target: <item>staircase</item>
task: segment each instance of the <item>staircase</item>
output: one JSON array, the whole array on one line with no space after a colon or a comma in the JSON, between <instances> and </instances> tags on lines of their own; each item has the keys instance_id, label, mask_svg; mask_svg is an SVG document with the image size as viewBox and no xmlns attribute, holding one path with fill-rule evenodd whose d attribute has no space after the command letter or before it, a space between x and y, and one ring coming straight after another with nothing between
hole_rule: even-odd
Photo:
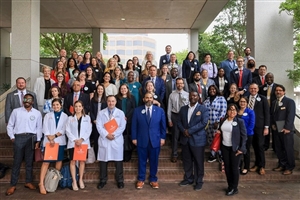
<instances>
[{"instance_id":1,"label":"staircase","mask_svg":"<svg viewBox=\"0 0 300 200\"><path fill-rule=\"evenodd\" d=\"M250 172L244 176L240 176L240 182L247 181L281 181L300 180L300 161L296 159L296 167L294 170L292 175L285 176L278 172L273 172L271 169L277 166L277 159L275 153L271 150L265 151L266 161L266 175L262 176L257 174L258 173ZM159 160L158 178L160 182L180 182L183 177L183 170L182 161L179 159L176 164L170 162L171 149L169 140L167 140L166 145L162 147ZM11 142L6 133L0 133L0 162L4 163L10 167L12 166L13 160L13 147ZM205 162L205 170L204 181L226 181L226 175L219 170L219 162L209 163ZM138 163L136 150L135 152L134 150L131 162L124 162L124 176L125 182L136 182L137 170ZM94 163L92 164L86 164L86 168L84 176L84 182L99 183L99 163ZM34 162L33 166L34 170L33 169L34 182L39 182L39 176L41 165L41 163ZM109 181L114 181L114 164L110 162L108 166L109 176L108 175ZM23 162L19 179L19 183L24 183L25 179L25 163ZM0 183L10 183L10 178L11 170L8 170L4 178L0 179ZM209 155L209 150L207 147L205 153L207 159ZM252 149L251 156L251 160L254 161L254 154ZM147 167L147 171L149 174L149 167Z\"/></svg>"}]
</instances>

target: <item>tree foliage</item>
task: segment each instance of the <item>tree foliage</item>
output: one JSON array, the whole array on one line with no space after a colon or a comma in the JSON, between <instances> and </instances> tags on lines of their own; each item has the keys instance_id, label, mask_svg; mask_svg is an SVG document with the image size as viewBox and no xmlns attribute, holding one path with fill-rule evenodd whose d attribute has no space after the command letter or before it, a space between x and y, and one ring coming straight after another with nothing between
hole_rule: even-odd
<instances>
[{"instance_id":1,"label":"tree foliage","mask_svg":"<svg viewBox=\"0 0 300 200\"><path fill-rule=\"evenodd\" d=\"M81 34L73 33L41 33L40 38L40 53L41 57L55 57L59 54L59 50L63 48L67 51L67 55L71 55L71 52L75 50L79 53L83 54L86 51L92 51L92 34L90 33L79 33ZM104 34L103 37L104 42L103 43L103 48L105 49L108 39L106 34Z\"/></svg>"},{"instance_id":2,"label":"tree foliage","mask_svg":"<svg viewBox=\"0 0 300 200\"><path fill-rule=\"evenodd\" d=\"M299 0L285 0L287 1L281 3L280 8L280 12L284 11L288 14L293 16L294 20L294 68L293 70L287 70L288 74L288 77L293 80L294 80L294 85L296 86L300 85L300 4Z\"/></svg>"},{"instance_id":3,"label":"tree foliage","mask_svg":"<svg viewBox=\"0 0 300 200\"><path fill-rule=\"evenodd\" d=\"M228 48L234 50L236 55L243 55L243 49L245 48L246 44L246 0L230 0L215 20L216 24L214 27L213 35L220 36L218 37L222 38L224 43L227 44Z\"/></svg>"},{"instance_id":4,"label":"tree foliage","mask_svg":"<svg viewBox=\"0 0 300 200\"><path fill-rule=\"evenodd\" d=\"M199 57L199 61L200 63L204 62L204 55L208 53L211 54L212 58L212 61L218 65L219 65L219 63L225 59L226 59L227 51L228 51L228 47L223 41L221 37L215 34L208 33L204 33L199 35L199 42L198 47Z\"/></svg>"},{"instance_id":5,"label":"tree foliage","mask_svg":"<svg viewBox=\"0 0 300 200\"><path fill-rule=\"evenodd\" d=\"M177 55L176 56L178 64L182 64L186 57L188 53L188 49L184 49L186 50L178 51L179 52L175 52L173 53Z\"/></svg>"}]
</instances>

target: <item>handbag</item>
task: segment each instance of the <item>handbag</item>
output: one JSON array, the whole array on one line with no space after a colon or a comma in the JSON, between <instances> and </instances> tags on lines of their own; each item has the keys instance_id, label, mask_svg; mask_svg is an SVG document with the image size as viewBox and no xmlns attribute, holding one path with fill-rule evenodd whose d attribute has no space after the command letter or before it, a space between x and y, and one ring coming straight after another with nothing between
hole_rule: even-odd
<instances>
[{"instance_id":1,"label":"handbag","mask_svg":"<svg viewBox=\"0 0 300 200\"><path fill-rule=\"evenodd\" d=\"M42 151L41 148L37 148L36 150L35 148L35 162L43 162L44 160L44 156Z\"/></svg>"},{"instance_id":2,"label":"handbag","mask_svg":"<svg viewBox=\"0 0 300 200\"><path fill-rule=\"evenodd\" d=\"M220 150L221 140L221 135L220 133L216 133L212 142L210 146L210 149L216 152L219 150Z\"/></svg>"},{"instance_id":3,"label":"handbag","mask_svg":"<svg viewBox=\"0 0 300 200\"><path fill-rule=\"evenodd\" d=\"M125 135L124 136L124 151L132 151L134 148L134 144L132 142L131 135L127 135L129 134Z\"/></svg>"},{"instance_id":4,"label":"handbag","mask_svg":"<svg viewBox=\"0 0 300 200\"><path fill-rule=\"evenodd\" d=\"M96 158L95 157L95 153L93 148L91 147L92 148L88 149L88 156L86 162L87 164L91 164L95 162Z\"/></svg>"},{"instance_id":5,"label":"handbag","mask_svg":"<svg viewBox=\"0 0 300 200\"><path fill-rule=\"evenodd\" d=\"M47 172L45 178L45 188L47 192L55 192L58 186L59 181L63 178L61 172L58 170L54 168L50 167Z\"/></svg>"}]
</instances>

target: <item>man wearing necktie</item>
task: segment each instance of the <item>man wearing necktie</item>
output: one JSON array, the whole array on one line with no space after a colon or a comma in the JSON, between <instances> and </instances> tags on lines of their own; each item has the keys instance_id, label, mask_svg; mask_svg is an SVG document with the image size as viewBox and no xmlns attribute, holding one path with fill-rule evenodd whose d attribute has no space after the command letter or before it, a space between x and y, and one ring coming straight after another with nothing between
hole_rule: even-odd
<instances>
[{"instance_id":1,"label":"man wearing necktie","mask_svg":"<svg viewBox=\"0 0 300 200\"><path fill-rule=\"evenodd\" d=\"M259 86L259 87L263 85L265 85L266 81L266 77L267 67L266 65L260 65L259 68L258 72L259 76L254 77L252 82L258 84Z\"/></svg>"},{"instance_id":2,"label":"man wearing necktie","mask_svg":"<svg viewBox=\"0 0 300 200\"><path fill-rule=\"evenodd\" d=\"M292 174L294 167L295 169L294 146L294 124L295 114L296 108L294 100L291 99L285 96L285 87L282 85L277 85L275 89L275 93L278 100L272 102L271 111L271 123L272 129L274 136L274 140L277 158L278 158L278 166L272 171L282 172L283 175L288 175Z\"/></svg>"},{"instance_id":3,"label":"man wearing necktie","mask_svg":"<svg viewBox=\"0 0 300 200\"><path fill-rule=\"evenodd\" d=\"M171 55L172 48L171 45L167 45L165 48L165 50L166 54L161 56L160 58L159 65L159 69L162 69L162 67L164 64L168 64L170 63ZM176 62L177 64L177 59Z\"/></svg>"},{"instance_id":4,"label":"man wearing necktie","mask_svg":"<svg viewBox=\"0 0 300 200\"><path fill-rule=\"evenodd\" d=\"M177 151L178 147L179 131L177 124L180 119L179 114L179 112L182 106L187 105L189 102L188 97L189 99L189 93L183 90L184 84L183 79L181 78L177 78L176 81L176 87L177 89L170 94L168 101L168 110L167 108L168 124L170 128L171 126L172 142L171 146L172 146L171 162L176 163L178 155Z\"/></svg>"},{"instance_id":5,"label":"man wearing necktie","mask_svg":"<svg viewBox=\"0 0 300 200\"><path fill-rule=\"evenodd\" d=\"M159 189L158 179L156 175L158 170L158 164L160 149L161 146L164 145L166 136L166 122L164 110L161 108L153 105L153 95L150 93L146 93L143 99L145 105L135 108L132 119L132 140L133 144L137 146L138 160L138 179L136 185L136 189L142 189L146 178L146 173L147 159L149 159L150 171L149 179L151 187L155 189Z\"/></svg>"}]
</instances>

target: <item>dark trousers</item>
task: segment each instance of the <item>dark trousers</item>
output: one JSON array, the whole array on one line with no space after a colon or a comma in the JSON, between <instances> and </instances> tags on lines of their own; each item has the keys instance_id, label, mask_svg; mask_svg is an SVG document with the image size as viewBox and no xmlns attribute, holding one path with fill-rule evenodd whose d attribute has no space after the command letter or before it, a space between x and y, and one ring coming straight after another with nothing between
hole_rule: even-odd
<instances>
[{"instance_id":1,"label":"dark trousers","mask_svg":"<svg viewBox=\"0 0 300 200\"><path fill-rule=\"evenodd\" d=\"M186 180L190 182L191 183L195 182L198 186L198 184L203 185L204 169L204 157L205 147L203 146L191 146L188 142L186 145L182 145L182 159L184 171L185 172L184 176L184 180Z\"/></svg>"},{"instance_id":2,"label":"dark trousers","mask_svg":"<svg viewBox=\"0 0 300 200\"><path fill-rule=\"evenodd\" d=\"M223 145L221 145L221 150L224 163L226 178L227 178L228 188L233 189L237 189L239 180L239 167L241 156L241 154L237 156L234 154L237 153L232 150L232 147L228 147Z\"/></svg>"},{"instance_id":3,"label":"dark trousers","mask_svg":"<svg viewBox=\"0 0 300 200\"><path fill-rule=\"evenodd\" d=\"M274 137L274 141L276 150L276 154L278 158L279 165L287 170L293 170L295 166L294 149L294 133L293 131L289 132L291 133L285 134L281 132L273 131Z\"/></svg>"},{"instance_id":4,"label":"dark trousers","mask_svg":"<svg viewBox=\"0 0 300 200\"><path fill-rule=\"evenodd\" d=\"M255 166L261 167L265 168L265 155L264 148L265 136L263 134L264 128L256 128L255 126L254 131L253 141L252 144L254 149L255 157Z\"/></svg>"},{"instance_id":5,"label":"dark trousers","mask_svg":"<svg viewBox=\"0 0 300 200\"><path fill-rule=\"evenodd\" d=\"M120 182L124 182L123 173L123 161L114 161L116 170L115 173L115 179L118 183ZM100 165L100 182L102 182L106 183L108 179L107 174L107 168L108 162L99 161Z\"/></svg>"},{"instance_id":6,"label":"dark trousers","mask_svg":"<svg viewBox=\"0 0 300 200\"><path fill-rule=\"evenodd\" d=\"M19 177L21 164L22 164L23 159L23 157L25 161L26 177L25 182L28 183L32 182L33 160L34 151L32 147L32 139L33 135L28 134L30 135L15 135L15 138L13 146L14 148L14 159L13 163L11 176L11 180L10 184L13 186L16 186Z\"/></svg>"},{"instance_id":7,"label":"dark trousers","mask_svg":"<svg viewBox=\"0 0 300 200\"><path fill-rule=\"evenodd\" d=\"M241 160L241 169L244 169L242 168L249 170L250 168L250 152L251 154L250 149L252 144L253 136L247 136L246 148L247 150L246 154L243 155L243 162ZM243 164L244 162L244 166L242 166L242 162Z\"/></svg>"},{"instance_id":8,"label":"dark trousers","mask_svg":"<svg viewBox=\"0 0 300 200\"><path fill-rule=\"evenodd\" d=\"M95 155L96 160L97 159L98 151L99 146L98 145L99 133L96 127L96 124L92 123L92 132L90 136L90 142L91 144L89 145L93 146L94 151Z\"/></svg>"},{"instance_id":9,"label":"dark trousers","mask_svg":"<svg viewBox=\"0 0 300 200\"><path fill-rule=\"evenodd\" d=\"M172 142L171 140L172 155L170 156L174 157L178 157L178 141L180 133L180 131L177 125L179 120L180 120L180 117L178 113L171 113L171 118L173 125L172 130L171 128L172 134Z\"/></svg>"},{"instance_id":10,"label":"dark trousers","mask_svg":"<svg viewBox=\"0 0 300 200\"><path fill-rule=\"evenodd\" d=\"M154 148L152 146L150 140L148 144L147 148L137 147L138 159L138 180L141 181L145 181L146 174L146 170L147 160L149 157L150 172L149 181L152 182L157 182L158 179L156 175L158 170L158 163L159 159L160 147Z\"/></svg>"},{"instance_id":11,"label":"dark trousers","mask_svg":"<svg viewBox=\"0 0 300 200\"><path fill-rule=\"evenodd\" d=\"M274 135L273 131L274 132L271 128L271 124L269 130L269 134L265 136L265 141L264 146L265 150L269 149L270 145L271 137L272 139L272 147L273 151L277 151L275 150L274 139Z\"/></svg>"}]
</instances>

